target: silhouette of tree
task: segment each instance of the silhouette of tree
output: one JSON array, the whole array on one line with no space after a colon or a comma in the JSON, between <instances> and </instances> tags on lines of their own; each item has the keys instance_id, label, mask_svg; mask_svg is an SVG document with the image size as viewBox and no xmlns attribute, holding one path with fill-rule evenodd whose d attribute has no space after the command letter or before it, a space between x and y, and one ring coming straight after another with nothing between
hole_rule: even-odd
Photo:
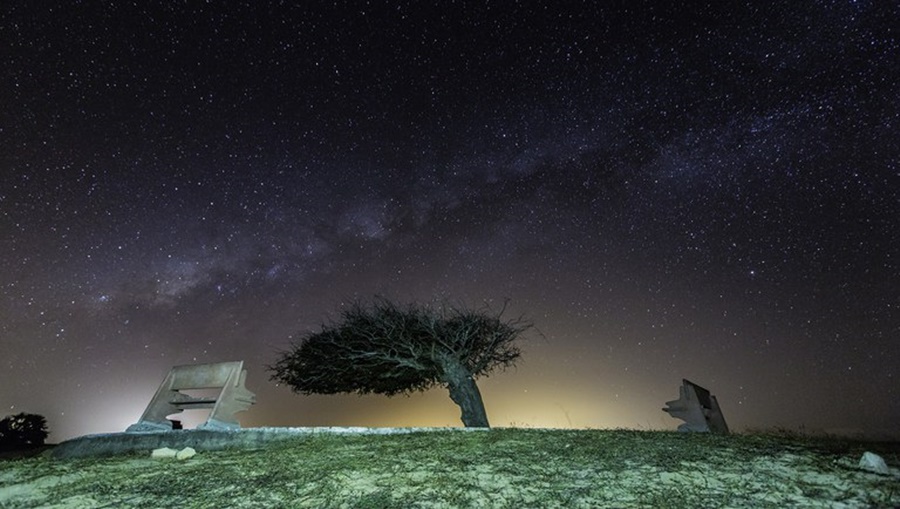
<instances>
[{"instance_id":1,"label":"silhouette of tree","mask_svg":"<svg viewBox=\"0 0 900 509\"><path fill-rule=\"evenodd\" d=\"M8 416L0 421L0 448L9 450L26 448L39 446L43 445L48 435L47 423L44 416L33 414L19 413L19 414Z\"/></svg>"},{"instance_id":2,"label":"silhouette of tree","mask_svg":"<svg viewBox=\"0 0 900 509\"><path fill-rule=\"evenodd\" d=\"M354 303L341 313L340 320L323 326L321 332L306 333L268 369L273 373L271 379L288 385L296 392L304 394L367 393L391 395L421 391L440 385L448 389L451 398L461 409L461 419L466 427L490 427L481 394L475 382L476 378L488 375L493 369L511 367L521 354L514 342L533 325L520 319L502 320L503 310L497 313L445 306L409 305L405 309L385 299L376 299L372 305Z\"/></svg>"}]
</instances>

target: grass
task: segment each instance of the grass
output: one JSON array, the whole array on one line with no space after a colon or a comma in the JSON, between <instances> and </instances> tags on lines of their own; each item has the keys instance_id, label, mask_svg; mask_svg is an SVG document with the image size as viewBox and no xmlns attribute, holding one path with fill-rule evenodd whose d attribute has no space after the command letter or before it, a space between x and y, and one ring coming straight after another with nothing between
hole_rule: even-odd
<instances>
[{"instance_id":1,"label":"grass","mask_svg":"<svg viewBox=\"0 0 900 509\"><path fill-rule=\"evenodd\" d=\"M63 460L39 457L0 461L0 508L52 507L63 508L137 507L236 508L407 508L636 507L900 507L900 478L862 472L855 467L864 450L877 452L892 466L900 463L899 444L875 444L843 439L762 434L725 436L648 431L495 429L481 432L428 432L386 435L345 435L321 433L298 436L252 450L201 451L191 460L151 460L149 454Z\"/></svg>"}]
</instances>

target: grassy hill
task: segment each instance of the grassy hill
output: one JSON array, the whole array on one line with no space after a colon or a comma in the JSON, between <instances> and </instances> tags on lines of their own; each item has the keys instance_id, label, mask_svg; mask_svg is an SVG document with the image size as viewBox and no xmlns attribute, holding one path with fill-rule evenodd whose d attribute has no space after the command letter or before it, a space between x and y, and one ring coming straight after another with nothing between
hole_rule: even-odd
<instances>
[{"instance_id":1,"label":"grassy hill","mask_svg":"<svg viewBox=\"0 0 900 509\"><path fill-rule=\"evenodd\" d=\"M191 460L151 459L148 451L114 456L60 460L46 454L40 457L0 460L0 508L52 507L59 508L139 507L225 508L308 508L579 507L673 507L900 507L900 472L880 476L856 468L863 451L877 452L894 468L900 463L900 444L759 434L723 436L649 431L494 429L469 432L417 432L402 434L357 434L305 433L259 446L200 451Z\"/></svg>"}]
</instances>

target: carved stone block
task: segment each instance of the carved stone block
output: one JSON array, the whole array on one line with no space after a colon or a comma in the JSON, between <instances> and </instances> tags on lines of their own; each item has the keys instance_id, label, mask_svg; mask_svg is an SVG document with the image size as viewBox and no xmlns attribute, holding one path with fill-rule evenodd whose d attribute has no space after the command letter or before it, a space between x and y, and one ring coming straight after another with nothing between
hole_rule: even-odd
<instances>
[{"instance_id":1,"label":"carved stone block","mask_svg":"<svg viewBox=\"0 0 900 509\"><path fill-rule=\"evenodd\" d=\"M727 434L729 431L716 398L706 389L683 378L683 383L680 389L680 399L666 402L666 408L661 409L673 417L686 421L677 427L679 431L688 432L709 432Z\"/></svg>"},{"instance_id":2,"label":"carved stone block","mask_svg":"<svg viewBox=\"0 0 900 509\"><path fill-rule=\"evenodd\" d=\"M163 431L172 430L176 421L167 420L167 416L189 409L212 409L206 422L197 429L230 429L241 428L234 414L246 410L255 402L255 394L246 389L245 384L246 372L243 368L243 361L175 366L170 370L138 422L128 427L127 432ZM193 389L219 389L218 395L209 397L195 397L179 391Z\"/></svg>"}]
</instances>

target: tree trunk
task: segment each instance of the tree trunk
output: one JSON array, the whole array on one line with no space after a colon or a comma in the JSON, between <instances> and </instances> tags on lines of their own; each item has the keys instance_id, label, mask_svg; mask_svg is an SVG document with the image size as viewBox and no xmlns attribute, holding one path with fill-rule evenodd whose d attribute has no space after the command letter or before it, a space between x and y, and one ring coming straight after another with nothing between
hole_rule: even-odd
<instances>
[{"instance_id":1,"label":"tree trunk","mask_svg":"<svg viewBox=\"0 0 900 509\"><path fill-rule=\"evenodd\" d=\"M455 363L444 366L445 374L444 379L449 391L451 399L461 408L461 419L465 427L490 427L480 392L472 375L462 366Z\"/></svg>"}]
</instances>

